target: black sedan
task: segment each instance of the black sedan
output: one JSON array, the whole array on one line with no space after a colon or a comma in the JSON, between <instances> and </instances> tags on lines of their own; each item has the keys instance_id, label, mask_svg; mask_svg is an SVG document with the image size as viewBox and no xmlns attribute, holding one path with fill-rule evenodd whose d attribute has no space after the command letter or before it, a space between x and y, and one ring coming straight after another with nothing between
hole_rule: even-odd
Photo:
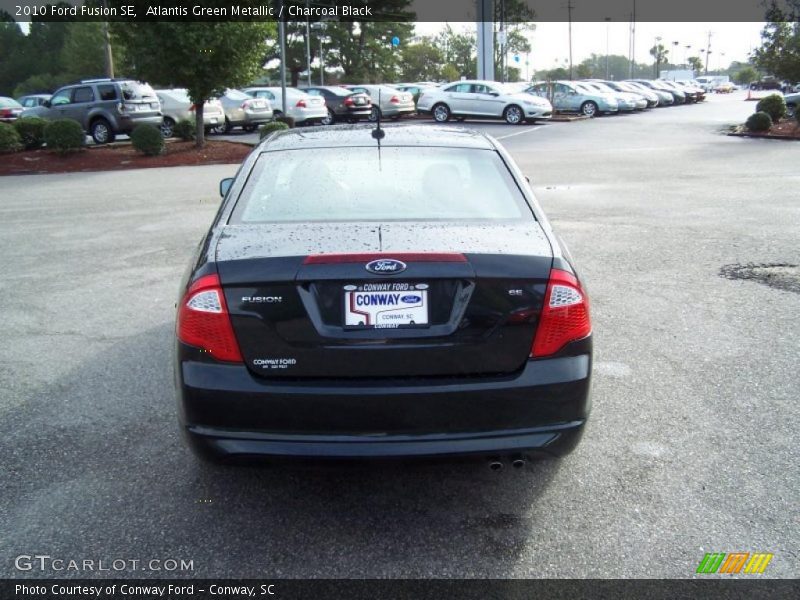
<instances>
[{"instance_id":1,"label":"black sedan","mask_svg":"<svg viewBox=\"0 0 800 600\"><path fill-rule=\"evenodd\" d=\"M343 121L349 123L354 123L360 120L369 118L372 108L370 97L363 93L356 93L346 88L338 86L318 86L303 88L303 91L311 95L321 96L324 100L328 111L328 116L320 121L322 125L330 125L338 121Z\"/></svg>"},{"instance_id":2,"label":"black sedan","mask_svg":"<svg viewBox=\"0 0 800 600\"><path fill-rule=\"evenodd\" d=\"M563 456L577 445L588 416L592 347L588 298L569 255L555 234L512 158L493 138L470 130L415 125L385 127L378 134L367 126L289 130L268 136L245 160L235 178L221 181L223 201L182 282L177 314L175 368L180 422L190 446L202 457L257 455L323 457L371 457L482 454L522 464L532 452Z\"/></svg>"}]
</instances>

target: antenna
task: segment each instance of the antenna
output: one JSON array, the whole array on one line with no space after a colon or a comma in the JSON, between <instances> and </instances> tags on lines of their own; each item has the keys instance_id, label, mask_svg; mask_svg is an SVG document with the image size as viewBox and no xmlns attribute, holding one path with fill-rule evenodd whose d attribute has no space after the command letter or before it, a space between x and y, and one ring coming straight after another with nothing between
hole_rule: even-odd
<instances>
[{"instance_id":1,"label":"antenna","mask_svg":"<svg viewBox=\"0 0 800 600\"><path fill-rule=\"evenodd\" d=\"M377 111L376 128L372 130L371 134L373 138L377 140L379 149L380 149L380 140L385 137L385 132L381 128L381 112L382 112L380 108L381 104L381 90L379 87L378 92L378 104Z\"/></svg>"}]
</instances>

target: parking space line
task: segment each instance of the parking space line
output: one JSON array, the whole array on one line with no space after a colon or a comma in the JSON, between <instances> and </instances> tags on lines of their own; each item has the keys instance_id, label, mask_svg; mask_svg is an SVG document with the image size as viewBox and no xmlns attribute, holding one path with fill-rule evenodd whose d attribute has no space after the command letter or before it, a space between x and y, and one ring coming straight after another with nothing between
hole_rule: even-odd
<instances>
[{"instance_id":1,"label":"parking space line","mask_svg":"<svg viewBox=\"0 0 800 600\"><path fill-rule=\"evenodd\" d=\"M497 136L496 139L500 140L524 134L533 131L537 131L541 128L537 127L531 127L524 130L509 134L501 136Z\"/></svg>"}]
</instances>

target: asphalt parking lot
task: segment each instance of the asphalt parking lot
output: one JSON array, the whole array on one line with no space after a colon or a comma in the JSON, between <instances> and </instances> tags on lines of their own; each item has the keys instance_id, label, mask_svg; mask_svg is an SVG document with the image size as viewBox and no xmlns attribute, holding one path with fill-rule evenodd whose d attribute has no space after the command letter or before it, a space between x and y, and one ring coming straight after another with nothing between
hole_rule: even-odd
<instances>
[{"instance_id":1,"label":"asphalt parking lot","mask_svg":"<svg viewBox=\"0 0 800 600\"><path fill-rule=\"evenodd\" d=\"M3 298L0 361L0 577L109 576L98 572L17 571L13 559L27 553L66 559L193 560L192 571L125 570L117 576L280 577L692 577L705 552L773 552L765 577L800 577L800 457L797 440L800 339L800 294L752 280L731 280L720 275L726 265L800 264L800 203L797 147L788 142L731 138L719 133L727 125L743 121L754 109L740 94L710 97L707 103L576 122L513 127L498 123L476 125L500 138L533 182L539 200L581 267L592 301L596 355L592 417L580 447L564 460L529 463L524 469L488 470L484 461L358 464L282 464L247 468L199 465L181 444L176 425L170 357L175 302L181 272L218 206L217 181L236 172L236 165L2 178L0 200L0 292ZM797 270L786 266L775 277L797 277Z\"/></svg>"}]
</instances>

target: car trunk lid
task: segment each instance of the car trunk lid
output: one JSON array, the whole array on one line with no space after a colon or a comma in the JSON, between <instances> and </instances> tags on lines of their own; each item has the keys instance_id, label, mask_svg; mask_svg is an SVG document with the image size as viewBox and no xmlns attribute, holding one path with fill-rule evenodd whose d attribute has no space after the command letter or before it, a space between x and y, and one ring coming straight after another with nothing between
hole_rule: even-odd
<instances>
[{"instance_id":1,"label":"car trunk lid","mask_svg":"<svg viewBox=\"0 0 800 600\"><path fill-rule=\"evenodd\" d=\"M236 336L248 368L257 375L274 378L349 378L417 376L459 376L510 373L520 369L528 358L552 262L550 244L537 222L529 221L522 224L473 225L456 222L444 224L394 223L380 225L363 223L228 225L217 243L217 265ZM394 260L404 264L399 271L387 270L369 263Z\"/></svg>"}]
</instances>

